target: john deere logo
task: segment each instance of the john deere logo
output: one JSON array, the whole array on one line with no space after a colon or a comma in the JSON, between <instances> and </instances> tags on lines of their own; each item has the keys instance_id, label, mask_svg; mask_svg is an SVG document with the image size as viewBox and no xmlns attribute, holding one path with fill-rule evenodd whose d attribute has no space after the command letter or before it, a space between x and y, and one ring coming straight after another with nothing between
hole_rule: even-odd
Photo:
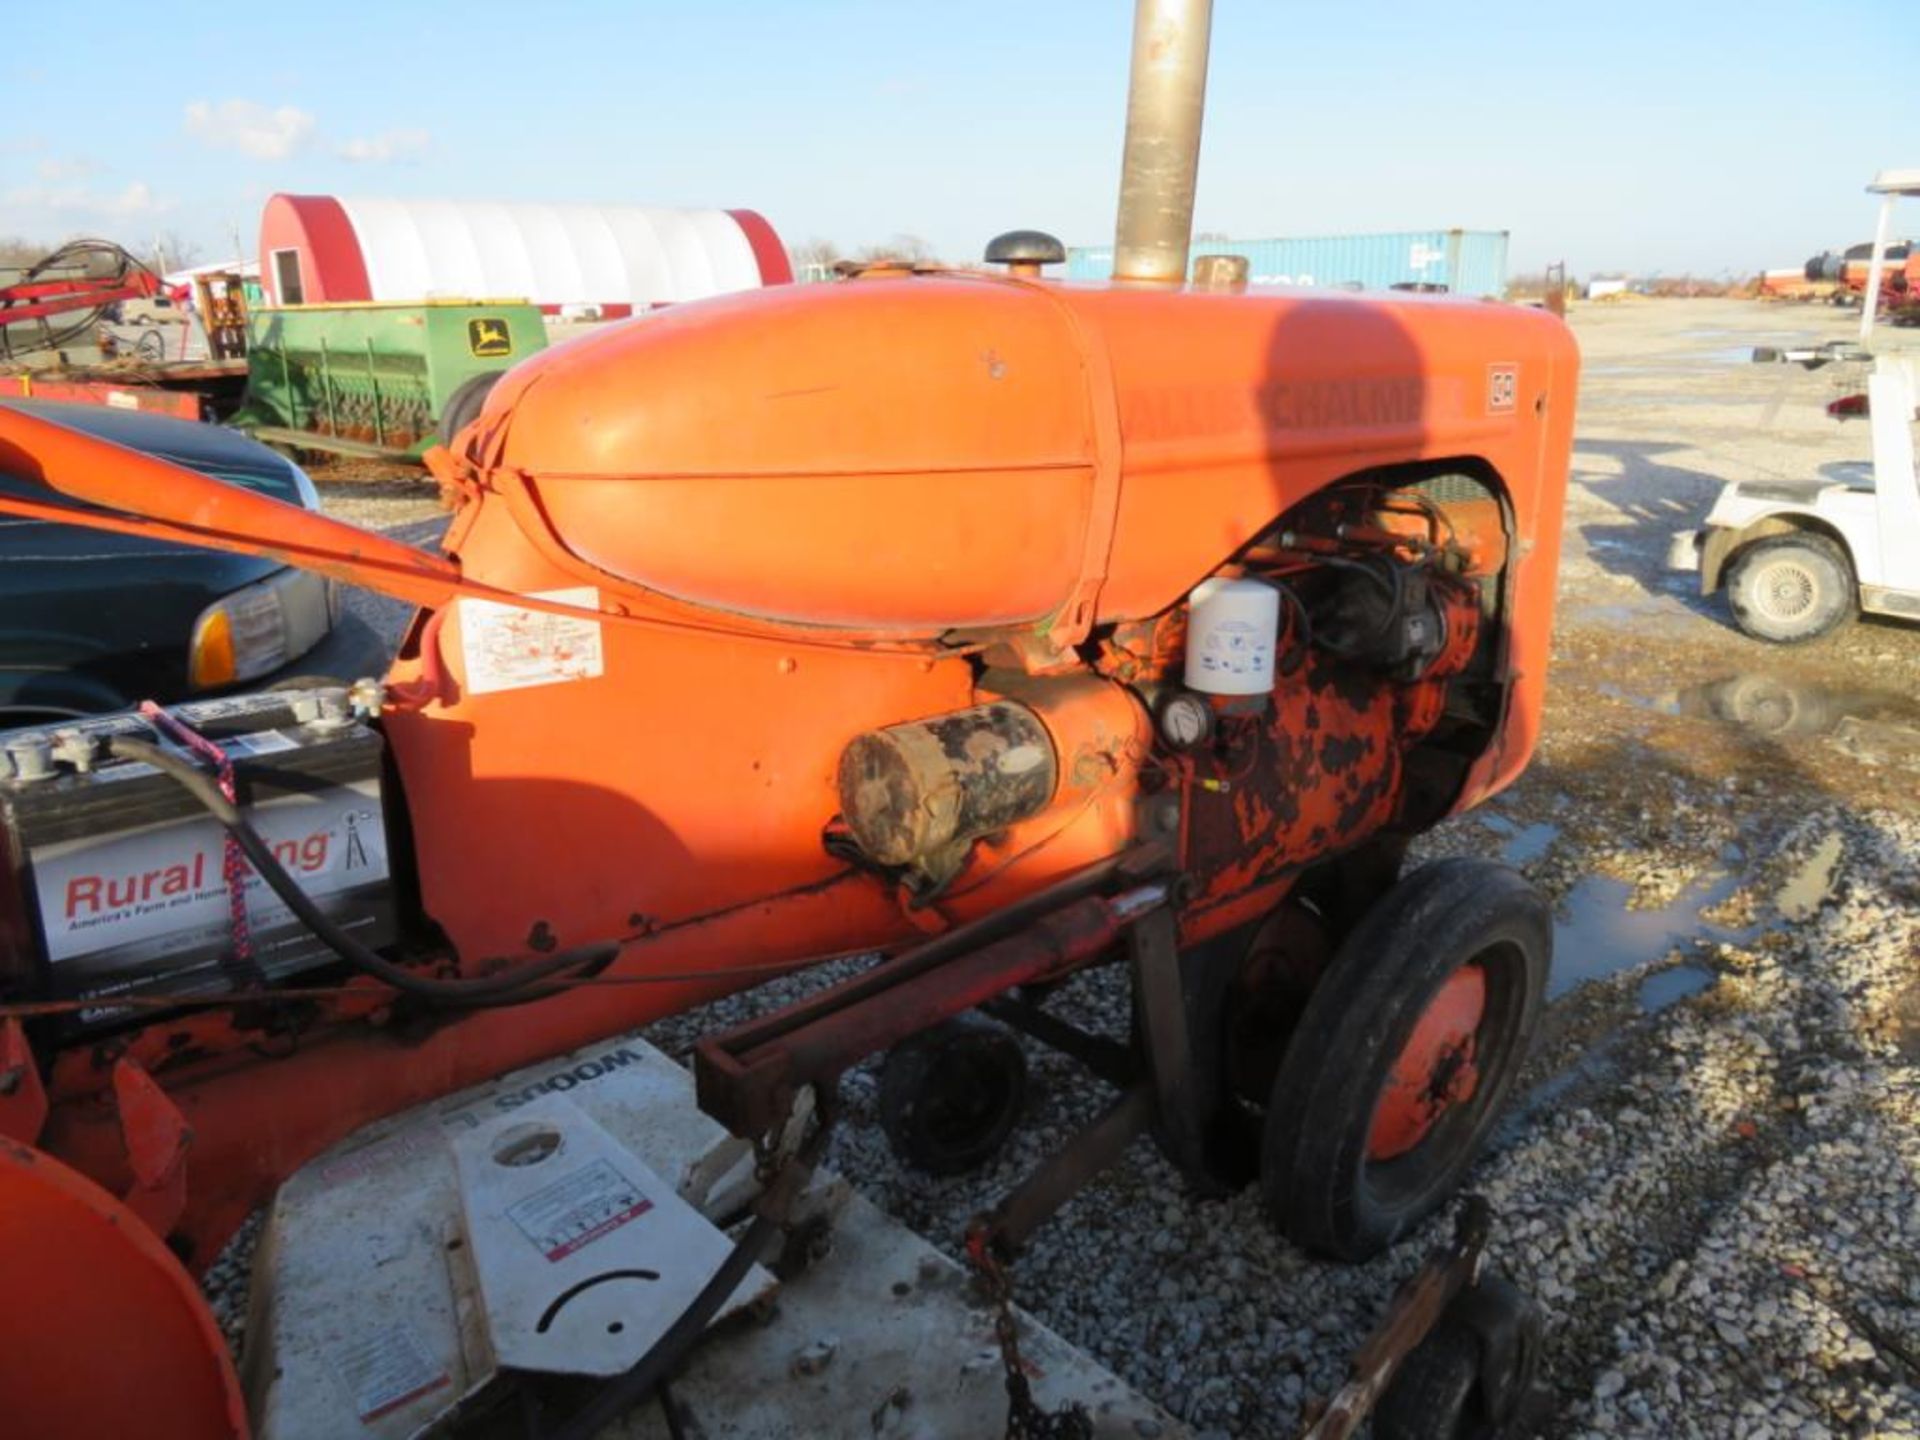
<instances>
[{"instance_id":1,"label":"john deere logo","mask_svg":"<svg viewBox=\"0 0 1920 1440\"><path fill-rule=\"evenodd\" d=\"M477 358L497 358L509 356L512 352L511 339L505 322L497 318L481 318L467 321L467 330L471 354Z\"/></svg>"}]
</instances>

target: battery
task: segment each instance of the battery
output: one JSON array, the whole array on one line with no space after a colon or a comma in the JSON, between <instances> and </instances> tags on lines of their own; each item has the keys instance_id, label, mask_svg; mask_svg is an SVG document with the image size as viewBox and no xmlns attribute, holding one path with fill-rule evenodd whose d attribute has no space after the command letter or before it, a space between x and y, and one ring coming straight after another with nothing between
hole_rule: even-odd
<instances>
[{"instance_id":1,"label":"battery","mask_svg":"<svg viewBox=\"0 0 1920 1440\"><path fill-rule=\"evenodd\" d=\"M118 1003L131 996L191 999L292 976L339 958L289 911L243 858L238 862L250 955L239 955L224 829L179 782L146 764L106 756L109 738L122 734L188 754L139 714L122 713L0 733L0 996L10 1000L93 1000L57 1029L63 1035L146 1017L150 1010ZM393 942L396 923L382 787L384 741L372 726L350 716L342 690L268 692L172 706L171 715L221 748L233 763L237 803L285 869L330 920L369 948Z\"/></svg>"}]
</instances>

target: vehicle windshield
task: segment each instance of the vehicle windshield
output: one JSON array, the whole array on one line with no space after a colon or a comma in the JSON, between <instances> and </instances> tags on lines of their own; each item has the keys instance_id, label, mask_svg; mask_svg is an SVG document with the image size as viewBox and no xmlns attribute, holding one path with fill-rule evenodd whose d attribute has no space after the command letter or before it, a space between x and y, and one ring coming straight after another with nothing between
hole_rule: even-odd
<instances>
[{"instance_id":1,"label":"vehicle windshield","mask_svg":"<svg viewBox=\"0 0 1920 1440\"><path fill-rule=\"evenodd\" d=\"M301 472L279 455L240 433L222 427L93 406L10 401L5 403L81 432L288 503L309 504ZM111 509L63 496L27 479L0 471L0 494L42 500L86 510Z\"/></svg>"}]
</instances>

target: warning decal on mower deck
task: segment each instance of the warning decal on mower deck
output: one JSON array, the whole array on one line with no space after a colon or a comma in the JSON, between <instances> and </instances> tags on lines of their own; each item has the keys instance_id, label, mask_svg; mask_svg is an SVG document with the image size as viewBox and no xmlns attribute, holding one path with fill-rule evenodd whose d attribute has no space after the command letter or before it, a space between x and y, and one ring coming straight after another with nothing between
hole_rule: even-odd
<instances>
[{"instance_id":1,"label":"warning decal on mower deck","mask_svg":"<svg viewBox=\"0 0 1920 1440\"><path fill-rule=\"evenodd\" d=\"M560 1261L653 1208L653 1203L636 1185L605 1160L593 1161L507 1207L506 1213L549 1262Z\"/></svg>"},{"instance_id":2,"label":"warning decal on mower deck","mask_svg":"<svg viewBox=\"0 0 1920 1440\"><path fill-rule=\"evenodd\" d=\"M464 597L458 602L462 655L467 689L476 694L593 679L604 673L601 622L584 616L564 615ZM580 587L535 593L533 597L597 612L601 601L596 587Z\"/></svg>"},{"instance_id":3,"label":"warning decal on mower deck","mask_svg":"<svg viewBox=\"0 0 1920 1440\"><path fill-rule=\"evenodd\" d=\"M448 1373L426 1355L410 1329L400 1323L376 1328L356 1340L350 1340L333 1351L334 1365L353 1398L356 1415L367 1424L451 1383Z\"/></svg>"}]
</instances>

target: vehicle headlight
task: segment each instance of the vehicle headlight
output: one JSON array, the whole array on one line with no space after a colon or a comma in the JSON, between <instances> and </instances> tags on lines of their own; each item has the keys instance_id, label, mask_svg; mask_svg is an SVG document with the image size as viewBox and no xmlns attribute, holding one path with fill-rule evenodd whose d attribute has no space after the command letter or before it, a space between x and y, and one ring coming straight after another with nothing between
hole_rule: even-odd
<instances>
[{"instance_id":1,"label":"vehicle headlight","mask_svg":"<svg viewBox=\"0 0 1920 1440\"><path fill-rule=\"evenodd\" d=\"M189 685L194 690L207 689L250 680L272 672L308 651L326 635L334 621L335 605L332 582L310 572L289 569L227 595L203 611L194 624L189 650Z\"/></svg>"}]
</instances>

